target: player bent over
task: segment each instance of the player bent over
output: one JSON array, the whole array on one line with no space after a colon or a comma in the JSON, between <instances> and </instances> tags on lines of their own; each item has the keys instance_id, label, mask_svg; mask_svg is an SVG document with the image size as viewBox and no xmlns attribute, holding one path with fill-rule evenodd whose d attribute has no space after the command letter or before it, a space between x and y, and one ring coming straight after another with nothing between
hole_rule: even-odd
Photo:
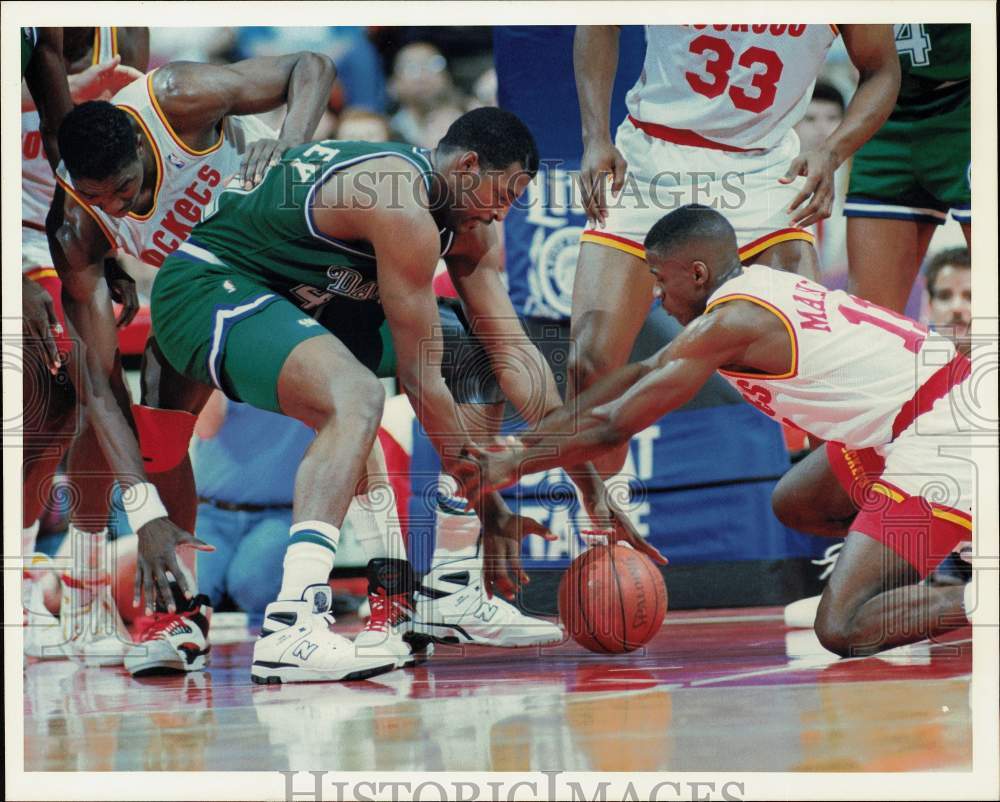
<instances>
[{"instance_id":1,"label":"player bent over","mask_svg":"<svg viewBox=\"0 0 1000 802\"><path fill-rule=\"evenodd\" d=\"M685 403L716 370L743 394L744 398L770 417L845 448L868 450L884 465L879 474L863 484L864 497L820 603L815 628L822 645L841 656L871 653L954 629L969 622L968 592L960 586L934 587L919 583L959 542L971 538L972 473L968 437L959 430L961 399L970 397L971 363L949 340L896 313L841 291L831 291L803 277L762 266L741 266L734 231L722 214L693 204L662 217L645 238L646 257L664 307L687 327L681 335L654 357L611 374L581 396L576 435L560 436L570 418L566 411L550 417L540 428L547 433L497 454L480 454L485 469L481 482L474 471L464 483L469 492L504 486L522 473L591 458Z\"/></svg>"},{"instance_id":2,"label":"player bent over","mask_svg":"<svg viewBox=\"0 0 1000 802\"><path fill-rule=\"evenodd\" d=\"M261 638L255 646L252 675L259 682L337 680L371 675L413 660L400 626L410 618L415 581L408 563L390 557L404 553L400 542L386 544L386 559L370 564L370 590L376 590L371 623L354 644L330 631L328 577L334 561L343 520L352 496L366 490L364 467L380 421L384 394L377 377L395 372L448 472L454 472L461 452L473 445L442 375L442 345L439 319L431 282L438 259L444 257L471 319L494 327L484 342L522 348L546 379L546 410L558 405L554 382L514 317L500 276L497 238L489 223L502 219L538 169L537 150L530 133L514 115L495 109L478 109L456 120L433 153L402 144L325 141L290 149L253 191L231 185L185 244L167 259L154 284L151 313L158 344L170 366L190 379L222 390L230 397L301 420L318 432L296 473L292 524L278 600L267 607ZM501 542L500 553L514 566L526 524L494 497L480 505L492 547ZM497 379L519 409L530 410L538 395L501 367ZM562 639L558 628L548 624L535 643ZM503 355L494 344L489 356L496 366Z\"/></svg>"}]
</instances>

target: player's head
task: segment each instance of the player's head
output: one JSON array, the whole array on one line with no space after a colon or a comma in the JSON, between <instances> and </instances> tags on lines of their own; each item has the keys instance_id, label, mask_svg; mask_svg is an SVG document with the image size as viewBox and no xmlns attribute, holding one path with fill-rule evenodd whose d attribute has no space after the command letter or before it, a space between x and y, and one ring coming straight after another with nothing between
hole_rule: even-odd
<instances>
[{"instance_id":1,"label":"player's head","mask_svg":"<svg viewBox=\"0 0 1000 802\"><path fill-rule=\"evenodd\" d=\"M126 215L134 206L144 182L144 171L141 155L143 143L126 113L110 103L102 101L91 101L76 106L63 120L58 133L58 143L61 156L73 182L74 188L84 201L112 216L120 217Z\"/></svg>"},{"instance_id":2,"label":"player's head","mask_svg":"<svg viewBox=\"0 0 1000 802\"><path fill-rule=\"evenodd\" d=\"M843 94L832 84L821 80L816 82L810 102L801 120L795 126L795 130L799 137L802 152L815 149L839 126L844 116L845 104Z\"/></svg>"},{"instance_id":3,"label":"player's head","mask_svg":"<svg viewBox=\"0 0 1000 802\"><path fill-rule=\"evenodd\" d=\"M435 150L435 166L443 184L441 197L432 199L434 206L445 208L449 226L458 231L468 230L480 224L488 224L505 218L512 205L524 191L538 170L539 157L536 143L529 129L515 114L493 107L483 107L465 113L451 124Z\"/></svg>"},{"instance_id":4,"label":"player's head","mask_svg":"<svg viewBox=\"0 0 1000 802\"><path fill-rule=\"evenodd\" d=\"M740 264L735 231L723 215L708 207L697 204L690 204L676 209L659 220L649 231L644 242L646 261L656 281L657 293L665 310L685 325L704 312L707 300L718 284L718 279Z\"/></svg>"},{"instance_id":5,"label":"player's head","mask_svg":"<svg viewBox=\"0 0 1000 802\"><path fill-rule=\"evenodd\" d=\"M969 251L964 246L941 251L934 255L926 265L924 273L929 299L929 321L933 327L950 327L954 339L958 340L967 337L971 319L971 264Z\"/></svg>"}]
</instances>

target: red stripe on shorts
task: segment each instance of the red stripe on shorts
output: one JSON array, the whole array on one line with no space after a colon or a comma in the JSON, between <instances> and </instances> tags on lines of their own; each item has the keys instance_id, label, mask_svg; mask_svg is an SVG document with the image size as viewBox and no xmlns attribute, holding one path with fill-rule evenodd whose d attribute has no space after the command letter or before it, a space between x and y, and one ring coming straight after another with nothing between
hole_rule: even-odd
<instances>
[{"instance_id":1,"label":"red stripe on shorts","mask_svg":"<svg viewBox=\"0 0 1000 802\"><path fill-rule=\"evenodd\" d=\"M747 149L729 145L708 139L693 131L686 129L677 129L654 123L641 121L628 114L628 119L636 128L653 137L661 140L684 146L697 147L728 152L750 152L761 149Z\"/></svg>"},{"instance_id":2,"label":"red stripe on shorts","mask_svg":"<svg viewBox=\"0 0 1000 802\"><path fill-rule=\"evenodd\" d=\"M936 401L942 398L971 374L971 362L968 357L957 353L952 360L937 370L916 392L913 397L902 406L893 423L892 430L893 441L913 423L918 416L928 411Z\"/></svg>"}]
</instances>

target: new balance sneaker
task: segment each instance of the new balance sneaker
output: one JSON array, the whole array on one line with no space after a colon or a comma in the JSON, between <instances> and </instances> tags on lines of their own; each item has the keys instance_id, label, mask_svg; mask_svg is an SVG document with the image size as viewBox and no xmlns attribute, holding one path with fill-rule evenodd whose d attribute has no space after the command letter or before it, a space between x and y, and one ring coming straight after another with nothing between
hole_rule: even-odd
<instances>
[{"instance_id":1,"label":"new balance sneaker","mask_svg":"<svg viewBox=\"0 0 1000 802\"><path fill-rule=\"evenodd\" d=\"M210 650L208 642L208 620L201 608L211 606L207 596L200 594L189 601L185 601L183 606L179 605L177 613L157 612L139 630L137 641L129 650L124 659L124 665L133 677L169 673L183 673L203 670Z\"/></svg>"},{"instance_id":2,"label":"new balance sneaker","mask_svg":"<svg viewBox=\"0 0 1000 802\"><path fill-rule=\"evenodd\" d=\"M396 668L396 658L384 655L361 656L351 641L331 630L335 621L330 611L331 590L326 584L318 584L307 587L300 600L280 600L267 605L261 635L254 647L251 677L255 683L308 682L364 679Z\"/></svg>"},{"instance_id":3,"label":"new balance sneaker","mask_svg":"<svg viewBox=\"0 0 1000 802\"><path fill-rule=\"evenodd\" d=\"M354 643L359 655L371 657L383 656L393 659L397 668L416 664L418 658L425 659L429 656L426 649L415 648L404 637L411 629L414 612L413 596L416 582L412 569L408 561L400 559L378 558L370 561L367 567L369 616L364 629L356 636Z\"/></svg>"},{"instance_id":4,"label":"new balance sneaker","mask_svg":"<svg viewBox=\"0 0 1000 802\"><path fill-rule=\"evenodd\" d=\"M415 595L416 616L411 626L411 639L425 638L442 643L479 645L501 647L522 647L561 643L565 637L562 628L553 622L527 616L500 596L487 597L481 576L481 564L475 558L449 564L447 573L432 573L427 576Z\"/></svg>"},{"instance_id":5,"label":"new balance sneaker","mask_svg":"<svg viewBox=\"0 0 1000 802\"><path fill-rule=\"evenodd\" d=\"M132 645L132 641L118 611L111 589L111 579L108 574L92 578L79 578L67 574L62 577L62 593L59 617L64 643L61 648L69 659L82 660L87 666L121 666L125 654Z\"/></svg>"}]
</instances>

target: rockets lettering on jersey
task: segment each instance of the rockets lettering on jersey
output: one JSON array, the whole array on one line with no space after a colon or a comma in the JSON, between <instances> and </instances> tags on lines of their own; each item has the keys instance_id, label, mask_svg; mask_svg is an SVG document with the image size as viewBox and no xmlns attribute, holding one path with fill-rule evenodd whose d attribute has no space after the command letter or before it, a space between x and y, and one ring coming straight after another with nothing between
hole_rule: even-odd
<instances>
[{"instance_id":1,"label":"rockets lettering on jersey","mask_svg":"<svg viewBox=\"0 0 1000 802\"><path fill-rule=\"evenodd\" d=\"M716 290L709 299L705 313L726 302L747 301L767 309L783 323L790 339L791 363L787 372L779 375L718 371L753 405L776 420L826 440L835 440L856 448L886 444L895 438L903 409L909 409L919 389L932 379L940 384L939 373L957 357L953 344L915 321L843 291L833 291L800 276L754 264ZM957 369L951 379L962 378Z\"/></svg>"},{"instance_id":2,"label":"rockets lettering on jersey","mask_svg":"<svg viewBox=\"0 0 1000 802\"><path fill-rule=\"evenodd\" d=\"M630 115L639 121L693 132L704 138L739 149L768 149L779 143L805 113L816 77L838 32L833 25L743 25L647 26L647 49L642 74L626 98Z\"/></svg>"},{"instance_id":3,"label":"rockets lettering on jersey","mask_svg":"<svg viewBox=\"0 0 1000 802\"><path fill-rule=\"evenodd\" d=\"M257 139L275 136L274 132L253 116L225 117L217 143L204 150L193 149L182 140L171 127L154 94L153 83L155 73L150 72L144 80L137 80L116 95L111 101L131 116L151 144L157 173L152 208L142 215L131 212L124 217L112 217L82 201L72 190L72 184L63 165L59 169L59 180L70 194L90 212L114 247L157 267L187 239L192 228L199 222L219 187L224 186L239 168L246 146Z\"/></svg>"}]
</instances>

